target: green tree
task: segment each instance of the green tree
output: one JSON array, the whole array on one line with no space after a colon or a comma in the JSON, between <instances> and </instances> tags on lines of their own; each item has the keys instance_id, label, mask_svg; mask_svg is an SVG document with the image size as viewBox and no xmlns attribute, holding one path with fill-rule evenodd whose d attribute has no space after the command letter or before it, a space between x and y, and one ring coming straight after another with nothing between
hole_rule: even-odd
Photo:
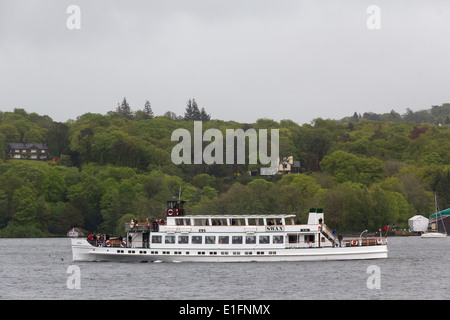
<instances>
[{"instance_id":1,"label":"green tree","mask_svg":"<svg viewBox=\"0 0 450 320\"><path fill-rule=\"evenodd\" d=\"M381 180L384 166L383 162L375 158L364 158L353 155L344 151L336 151L328 156L324 157L321 163L323 170L335 176L336 181L340 183L347 181L362 183L368 185Z\"/></svg>"},{"instance_id":2,"label":"green tree","mask_svg":"<svg viewBox=\"0 0 450 320\"><path fill-rule=\"evenodd\" d=\"M282 212L288 214L295 214L299 217L305 219L307 212L310 207L318 207L318 197L323 190L313 177L302 175L293 174L291 175L286 175L279 181L278 186L279 187L278 194L280 206L279 212Z\"/></svg>"},{"instance_id":3,"label":"green tree","mask_svg":"<svg viewBox=\"0 0 450 320\"><path fill-rule=\"evenodd\" d=\"M54 168L49 170L44 173L41 185L40 184L41 193L44 197L46 201L50 202L54 202L63 201L65 198L66 186L64 178L61 174L57 169Z\"/></svg>"},{"instance_id":4,"label":"green tree","mask_svg":"<svg viewBox=\"0 0 450 320\"><path fill-rule=\"evenodd\" d=\"M20 224L27 225L35 224L37 221L37 196L34 190L28 186L24 185L23 186L14 191L12 202L13 215L12 220Z\"/></svg>"},{"instance_id":5,"label":"green tree","mask_svg":"<svg viewBox=\"0 0 450 320\"><path fill-rule=\"evenodd\" d=\"M4 227L9 219L8 207L9 207L8 195L7 194L4 190L0 190L0 229Z\"/></svg>"},{"instance_id":6,"label":"green tree","mask_svg":"<svg viewBox=\"0 0 450 320\"><path fill-rule=\"evenodd\" d=\"M154 114L149 101L147 100L145 103L143 112L147 115L148 119L152 119L154 116Z\"/></svg>"},{"instance_id":7,"label":"green tree","mask_svg":"<svg viewBox=\"0 0 450 320\"><path fill-rule=\"evenodd\" d=\"M213 199L217 197L218 195L218 191L212 187L208 186L206 186L202 189L201 194L202 199L204 197L211 199Z\"/></svg>"},{"instance_id":8,"label":"green tree","mask_svg":"<svg viewBox=\"0 0 450 320\"><path fill-rule=\"evenodd\" d=\"M116 111L118 113L125 117L127 119L132 119L132 113L131 108L125 97L124 97L121 104L118 104Z\"/></svg>"}]
</instances>

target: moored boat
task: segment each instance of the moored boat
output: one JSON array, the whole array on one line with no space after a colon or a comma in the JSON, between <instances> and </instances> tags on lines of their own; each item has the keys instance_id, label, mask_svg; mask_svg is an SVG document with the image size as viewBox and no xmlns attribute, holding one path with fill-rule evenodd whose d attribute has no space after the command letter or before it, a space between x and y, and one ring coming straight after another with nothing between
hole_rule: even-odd
<instances>
[{"instance_id":1,"label":"moored boat","mask_svg":"<svg viewBox=\"0 0 450 320\"><path fill-rule=\"evenodd\" d=\"M435 204L436 212L432 215L430 217L429 222L430 220L429 231L424 232L421 236L421 238L445 238L447 237L447 233L445 225L445 220L449 215L450 217L450 209L448 209L441 211L438 210L437 199L435 194ZM440 232L439 229L439 222L440 222L444 230L444 232ZM431 222L434 217L434 221L433 223Z\"/></svg>"},{"instance_id":2,"label":"moored boat","mask_svg":"<svg viewBox=\"0 0 450 320\"><path fill-rule=\"evenodd\" d=\"M310 210L307 224L295 224L295 215L274 214L270 215L185 215L182 201L168 201L166 221L164 223L154 220L142 223L132 222L125 226L127 236L123 241L113 237L100 243L84 238L72 238L73 261L164 261L179 262L183 261L196 262L245 262L258 261L262 262L291 261L346 260L387 258L387 237L371 238L359 236L348 240L337 236L326 227L323 210Z\"/></svg>"}]
</instances>

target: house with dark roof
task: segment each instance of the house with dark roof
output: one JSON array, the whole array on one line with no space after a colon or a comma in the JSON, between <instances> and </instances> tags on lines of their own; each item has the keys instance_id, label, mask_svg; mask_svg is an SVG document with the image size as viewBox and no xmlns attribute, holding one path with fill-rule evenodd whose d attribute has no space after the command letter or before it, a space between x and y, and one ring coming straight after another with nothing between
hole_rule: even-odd
<instances>
[{"instance_id":1,"label":"house with dark roof","mask_svg":"<svg viewBox=\"0 0 450 320\"><path fill-rule=\"evenodd\" d=\"M49 156L48 148L45 143L8 143L8 147L10 158L15 159L22 159L43 160L47 160Z\"/></svg>"}]
</instances>

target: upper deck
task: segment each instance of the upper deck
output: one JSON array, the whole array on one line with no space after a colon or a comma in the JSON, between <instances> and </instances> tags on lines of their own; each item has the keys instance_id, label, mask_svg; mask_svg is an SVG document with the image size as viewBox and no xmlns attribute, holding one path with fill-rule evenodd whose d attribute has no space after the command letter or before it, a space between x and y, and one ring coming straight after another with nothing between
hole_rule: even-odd
<instances>
[{"instance_id":1,"label":"upper deck","mask_svg":"<svg viewBox=\"0 0 450 320\"><path fill-rule=\"evenodd\" d=\"M295 215L286 215L274 214L272 215L195 215L175 216L167 217L166 226L181 226L183 225L188 226L254 226L277 225L295 225Z\"/></svg>"}]
</instances>

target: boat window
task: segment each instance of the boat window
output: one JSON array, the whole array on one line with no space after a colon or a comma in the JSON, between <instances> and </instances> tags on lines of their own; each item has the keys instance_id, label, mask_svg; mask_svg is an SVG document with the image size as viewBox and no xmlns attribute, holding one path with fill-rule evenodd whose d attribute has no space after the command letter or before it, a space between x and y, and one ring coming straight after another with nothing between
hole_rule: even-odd
<instances>
[{"instance_id":1,"label":"boat window","mask_svg":"<svg viewBox=\"0 0 450 320\"><path fill-rule=\"evenodd\" d=\"M226 220L222 219L212 219L212 225L227 225Z\"/></svg>"},{"instance_id":2,"label":"boat window","mask_svg":"<svg viewBox=\"0 0 450 320\"><path fill-rule=\"evenodd\" d=\"M259 243L262 244L266 244L270 243L270 236L259 236Z\"/></svg>"},{"instance_id":3,"label":"boat window","mask_svg":"<svg viewBox=\"0 0 450 320\"><path fill-rule=\"evenodd\" d=\"M246 244L256 244L256 236L254 235L247 235L246 238Z\"/></svg>"},{"instance_id":4,"label":"boat window","mask_svg":"<svg viewBox=\"0 0 450 320\"><path fill-rule=\"evenodd\" d=\"M194 218L194 225L198 226L202 226L209 225L209 219L205 219L205 218L200 219L196 218L195 220Z\"/></svg>"},{"instance_id":5,"label":"boat window","mask_svg":"<svg viewBox=\"0 0 450 320\"><path fill-rule=\"evenodd\" d=\"M219 244L229 244L229 236L219 236Z\"/></svg>"},{"instance_id":6,"label":"boat window","mask_svg":"<svg viewBox=\"0 0 450 320\"><path fill-rule=\"evenodd\" d=\"M178 225L184 225L183 221L184 223L183 219L177 219L179 218L175 219L175 224Z\"/></svg>"},{"instance_id":7,"label":"boat window","mask_svg":"<svg viewBox=\"0 0 450 320\"><path fill-rule=\"evenodd\" d=\"M243 237L241 236L232 236L232 244L242 244L243 240Z\"/></svg>"},{"instance_id":8,"label":"boat window","mask_svg":"<svg viewBox=\"0 0 450 320\"><path fill-rule=\"evenodd\" d=\"M178 243L181 244L188 244L188 241L189 237L187 236L178 236Z\"/></svg>"},{"instance_id":9,"label":"boat window","mask_svg":"<svg viewBox=\"0 0 450 320\"><path fill-rule=\"evenodd\" d=\"M298 234L288 234L288 242L291 243L298 243L299 241L299 239Z\"/></svg>"},{"instance_id":10,"label":"boat window","mask_svg":"<svg viewBox=\"0 0 450 320\"><path fill-rule=\"evenodd\" d=\"M293 218L286 218L285 220L285 224L288 225L295 225L295 222Z\"/></svg>"},{"instance_id":11,"label":"boat window","mask_svg":"<svg viewBox=\"0 0 450 320\"><path fill-rule=\"evenodd\" d=\"M244 219L231 219L231 225L237 225L235 226L245 225L245 223Z\"/></svg>"},{"instance_id":12,"label":"boat window","mask_svg":"<svg viewBox=\"0 0 450 320\"><path fill-rule=\"evenodd\" d=\"M205 236L205 243L208 244L215 244L215 238L217 237L213 236Z\"/></svg>"},{"instance_id":13,"label":"boat window","mask_svg":"<svg viewBox=\"0 0 450 320\"><path fill-rule=\"evenodd\" d=\"M191 220L189 219L184 219L184 225L191 225Z\"/></svg>"},{"instance_id":14,"label":"boat window","mask_svg":"<svg viewBox=\"0 0 450 320\"><path fill-rule=\"evenodd\" d=\"M192 236L192 244L202 244L202 236Z\"/></svg>"},{"instance_id":15,"label":"boat window","mask_svg":"<svg viewBox=\"0 0 450 320\"><path fill-rule=\"evenodd\" d=\"M304 237L304 241L307 242L315 242L315 236L313 235L305 235Z\"/></svg>"},{"instance_id":16,"label":"boat window","mask_svg":"<svg viewBox=\"0 0 450 320\"><path fill-rule=\"evenodd\" d=\"M162 237L160 236L153 235L152 238L152 243L162 243Z\"/></svg>"},{"instance_id":17,"label":"boat window","mask_svg":"<svg viewBox=\"0 0 450 320\"><path fill-rule=\"evenodd\" d=\"M174 244L175 242L175 236L167 236L166 234L165 239L165 243L168 244Z\"/></svg>"},{"instance_id":18,"label":"boat window","mask_svg":"<svg viewBox=\"0 0 450 320\"><path fill-rule=\"evenodd\" d=\"M276 244L280 244L284 243L284 237L281 235L278 236L274 235L273 238L273 243Z\"/></svg>"},{"instance_id":19,"label":"boat window","mask_svg":"<svg viewBox=\"0 0 450 320\"><path fill-rule=\"evenodd\" d=\"M278 218L276 219L275 220L275 224L278 225L283 225L283 219L279 218Z\"/></svg>"}]
</instances>

